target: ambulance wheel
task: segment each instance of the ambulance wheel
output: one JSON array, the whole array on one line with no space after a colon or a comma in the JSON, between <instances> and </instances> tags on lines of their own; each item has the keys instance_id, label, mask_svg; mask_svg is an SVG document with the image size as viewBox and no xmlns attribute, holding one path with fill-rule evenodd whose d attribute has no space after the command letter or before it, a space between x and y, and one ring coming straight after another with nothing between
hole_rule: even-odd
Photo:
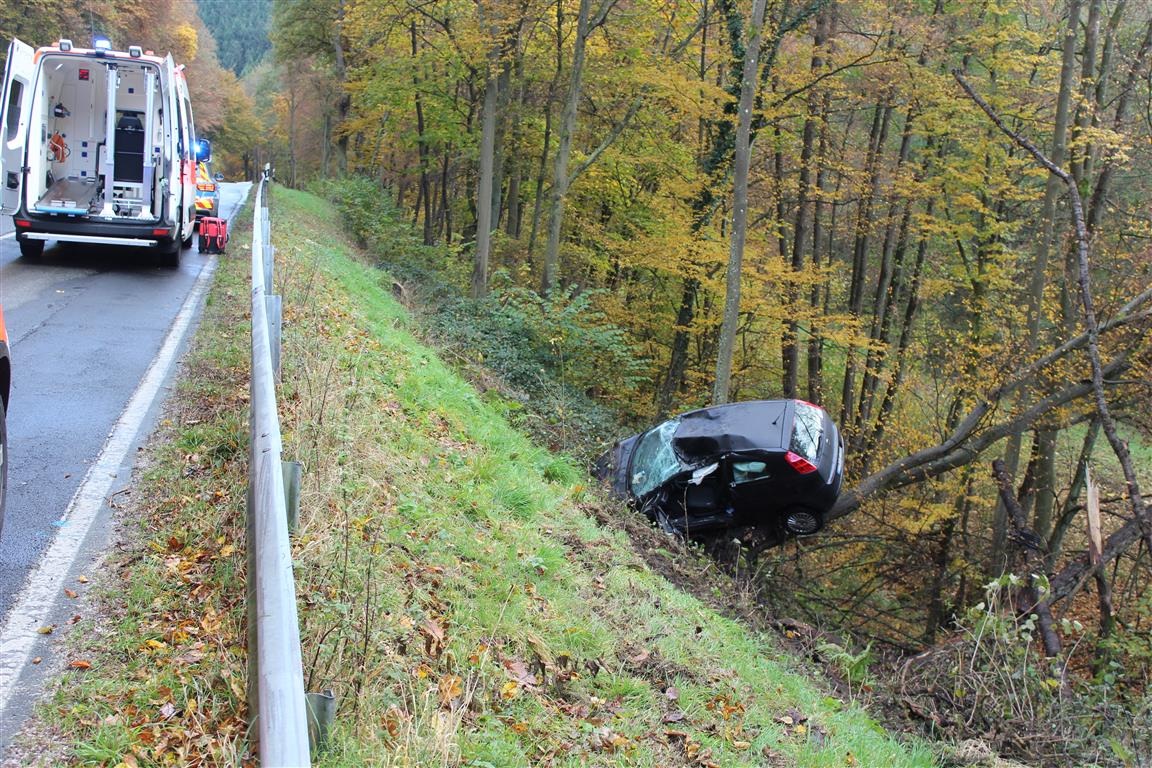
<instances>
[{"instance_id":1,"label":"ambulance wheel","mask_svg":"<svg viewBox=\"0 0 1152 768\"><path fill-rule=\"evenodd\" d=\"M172 242L158 246L157 255L158 260L161 266L175 268L179 267L180 262L181 250L180 241L176 240Z\"/></svg>"},{"instance_id":2,"label":"ambulance wheel","mask_svg":"<svg viewBox=\"0 0 1152 768\"><path fill-rule=\"evenodd\" d=\"M18 241L22 258L29 260L37 260L42 256L45 246L45 241L41 240L27 239L22 238Z\"/></svg>"}]
</instances>

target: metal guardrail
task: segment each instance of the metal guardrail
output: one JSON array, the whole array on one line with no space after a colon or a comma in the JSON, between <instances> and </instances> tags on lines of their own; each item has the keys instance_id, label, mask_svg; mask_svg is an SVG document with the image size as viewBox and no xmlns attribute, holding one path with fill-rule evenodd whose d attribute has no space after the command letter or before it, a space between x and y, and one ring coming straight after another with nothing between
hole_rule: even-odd
<instances>
[{"instance_id":1,"label":"metal guardrail","mask_svg":"<svg viewBox=\"0 0 1152 768\"><path fill-rule=\"evenodd\" d=\"M250 715L255 717L255 726L250 735L263 768L306 768L310 766L308 707L304 689L299 630L289 536L289 522L286 498L286 477L299 478L298 472L285 472L275 390L279 367L280 297L267 292L272 283L273 251L270 241L270 222L265 191L271 173L267 167L256 191L251 251L252 267L251 309L252 337L247 545L248 559L248 694ZM320 705L331 704L330 693Z\"/></svg>"}]
</instances>

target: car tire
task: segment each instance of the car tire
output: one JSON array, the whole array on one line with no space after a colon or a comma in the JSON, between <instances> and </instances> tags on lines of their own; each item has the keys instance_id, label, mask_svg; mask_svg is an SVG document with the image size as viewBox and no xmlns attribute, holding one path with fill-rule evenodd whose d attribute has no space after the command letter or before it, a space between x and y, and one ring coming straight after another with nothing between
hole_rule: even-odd
<instances>
[{"instance_id":1,"label":"car tire","mask_svg":"<svg viewBox=\"0 0 1152 768\"><path fill-rule=\"evenodd\" d=\"M31 261L39 259L42 255L45 247L45 241L23 238L19 239L19 245L22 258Z\"/></svg>"}]
</instances>

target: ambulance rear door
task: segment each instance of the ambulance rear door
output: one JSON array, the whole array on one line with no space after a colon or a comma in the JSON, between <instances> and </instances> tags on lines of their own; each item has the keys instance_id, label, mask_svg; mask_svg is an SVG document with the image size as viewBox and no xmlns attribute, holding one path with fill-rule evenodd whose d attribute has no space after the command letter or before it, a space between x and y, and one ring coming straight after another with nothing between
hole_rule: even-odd
<instances>
[{"instance_id":1,"label":"ambulance rear door","mask_svg":"<svg viewBox=\"0 0 1152 768\"><path fill-rule=\"evenodd\" d=\"M9 47L0 105L3 112L0 116L0 213L13 214L19 209L24 180L25 154L36 64L33 48L17 39L13 39Z\"/></svg>"}]
</instances>

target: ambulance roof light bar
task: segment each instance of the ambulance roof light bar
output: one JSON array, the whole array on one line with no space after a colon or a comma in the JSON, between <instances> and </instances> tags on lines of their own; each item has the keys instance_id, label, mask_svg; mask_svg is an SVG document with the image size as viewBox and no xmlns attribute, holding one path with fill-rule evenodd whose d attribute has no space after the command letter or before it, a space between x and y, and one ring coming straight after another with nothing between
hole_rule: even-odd
<instances>
[{"instance_id":1,"label":"ambulance roof light bar","mask_svg":"<svg viewBox=\"0 0 1152 768\"><path fill-rule=\"evenodd\" d=\"M57 46L61 51L67 52L72 50L72 41L69 39L59 39Z\"/></svg>"}]
</instances>

